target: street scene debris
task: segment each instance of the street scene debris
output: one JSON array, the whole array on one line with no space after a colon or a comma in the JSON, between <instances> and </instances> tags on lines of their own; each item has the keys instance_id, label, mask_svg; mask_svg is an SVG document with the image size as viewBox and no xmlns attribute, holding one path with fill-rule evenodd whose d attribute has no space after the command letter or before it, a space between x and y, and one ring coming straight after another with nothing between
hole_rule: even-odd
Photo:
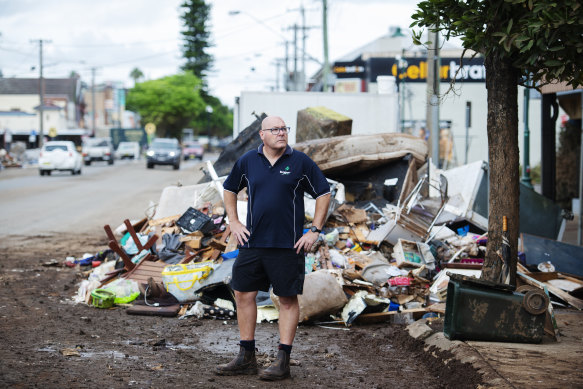
<instances>
[{"instance_id":1,"label":"street scene debris","mask_svg":"<svg viewBox=\"0 0 583 389\"><path fill-rule=\"evenodd\" d=\"M486 252L487 218L482 203L483 180L487 180L487 162L478 162L445 171L436 168L428 158L425 140L404 134L379 134L363 136L338 136L301 141L293 147L308 154L326 174L333 195L322 233L310 253L306 253L304 294L299 297L301 323L323 325L329 328L349 328L364 323L411 323L422 318L445 318L444 334L451 339L495 340L538 343L545 333L555 339L560 337L552 309L560 307L583 309L580 248L522 232L517 289L503 283L493 286L479 280ZM87 279L80 284L74 299L98 308L110 308L115 305L128 306L127 314L177 316L181 319L235 319L234 291L230 288L231 270L238 253L237 244L231 237L222 197L222 173L233 158L233 148L243 151L256 146L255 133L263 114L232 142L214 164L208 161L205 167L206 179L197 185L163 187L157 206L149 211L149 216L138 220L125 219L119 227L103 226L109 245L102 252L79 259L67 258L65 265L89 267ZM272 293L259 293L257 322L278 320L278 298ZM305 229L310 227L316 201L305 195ZM302 114L312 119L312 132L317 117L329 131L331 119L321 120L323 109ZM240 219L245 220L247 198L244 191L237 196ZM558 237L561 228L541 230L530 224L527 231ZM556 211L538 210L540 217L556 218ZM496 321L496 331L489 333Z\"/></svg>"}]
</instances>

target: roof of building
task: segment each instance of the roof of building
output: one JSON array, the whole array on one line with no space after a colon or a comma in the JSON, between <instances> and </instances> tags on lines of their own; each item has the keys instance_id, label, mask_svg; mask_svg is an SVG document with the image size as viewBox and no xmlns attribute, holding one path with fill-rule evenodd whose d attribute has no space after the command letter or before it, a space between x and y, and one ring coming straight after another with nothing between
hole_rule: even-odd
<instances>
[{"instance_id":1,"label":"roof of building","mask_svg":"<svg viewBox=\"0 0 583 389\"><path fill-rule=\"evenodd\" d=\"M37 115L36 114L24 112L22 111L0 111L0 116L29 116L33 117Z\"/></svg>"},{"instance_id":2,"label":"roof of building","mask_svg":"<svg viewBox=\"0 0 583 389\"><path fill-rule=\"evenodd\" d=\"M415 45L412 40L411 33L398 27L391 27L388 33L340 57L335 61L346 62L353 61L359 59L366 60L373 57L395 57L399 55L406 57L413 57L426 56L426 47ZM457 56L461 55L463 48L449 41L444 41L442 36L441 41L440 52L442 57L451 56Z\"/></svg>"},{"instance_id":3,"label":"roof of building","mask_svg":"<svg viewBox=\"0 0 583 389\"><path fill-rule=\"evenodd\" d=\"M76 101L79 93L80 86L80 82L78 78L44 78L45 88L44 93L46 97L63 96L67 96L69 101ZM0 78L0 95L13 94L28 94L39 95L39 78Z\"/></svg>"},{"instance_id":4,"label":"roof of building","mask_svg":"<svg viewBox=\"0 0 583 389\"><path fill-rule=\"evenodd\" d=\"M62 110L63 108L53 104L48 103L43 105L42 108L45 111L55 111ZM34 107L35 110L39 110L40 109L40 105L38 105Z\"/></svg>"}]
</instances>

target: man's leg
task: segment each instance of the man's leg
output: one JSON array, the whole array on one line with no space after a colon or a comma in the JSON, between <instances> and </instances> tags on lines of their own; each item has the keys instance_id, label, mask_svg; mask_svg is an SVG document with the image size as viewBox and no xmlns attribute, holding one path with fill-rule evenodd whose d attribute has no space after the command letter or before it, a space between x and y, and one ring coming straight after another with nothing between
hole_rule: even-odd
<instances>
[{"instance_id":1,"label":"man's leg","mask_svg":"<svg viewBox=\"0 0 583 389\"><path fill-rule=\"evenodd\" d=\"M254 336L256 324L257 311L256 302L257 291L251 292L243 292L235 291L235 297L237 308L237 317L240 334L240 348L239 355L229 363L217 366L216 370L216 374L221 375L230 375L253 374L257 374L257 365L255 353L255 345Z\"/></svg>"},{"instance_id":2,"label":"man's leg","mask_svg":"<svg viewBox=\"0 0 583 389\"><path fill-rule=\"evenodd\" d=\"M241 340L247 341L254 340L254 335L256 326L257 310L256 301L257 291L251 292L245 292L235 291L235 295L237 310L237 317Z\"/></svg>"},{"instance_id":3,"label":"man's leg","mask_svg":"<svg viewBox=\"0 0 583 389\"><path fill-rule=\"evenodd\" d=\"M278 380L286 378L290 376L290 356L292 345L295 335L299 317L299 305L297 296L279 296L280 306L279 325L280 341L277 358L270 366L259 373L260 378L267 380Z\"/></svg>"},{"instance_id":4,"label":"man's leg","mask_svg":"<svg viewBox=\"0 0 583 389\"><path fill-rule=\"evenodd\" d=\"M299 318L299 305L297 296L279 296L280 304L280 312L278 324L279 325L280 341L283 344L291 346L294 339Z\"/></svg>"}]
</instances>

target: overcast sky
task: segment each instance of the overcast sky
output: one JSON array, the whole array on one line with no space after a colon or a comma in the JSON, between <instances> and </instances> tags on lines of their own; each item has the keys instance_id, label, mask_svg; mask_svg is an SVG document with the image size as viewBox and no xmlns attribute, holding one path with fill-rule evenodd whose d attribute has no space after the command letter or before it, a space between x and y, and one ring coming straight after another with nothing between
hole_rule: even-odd
<instances>
[{"instance_id":1,"label":"overcast sky","mask_svg":"<svg viewBox=\"0 0 583 389\"><path fill-rule=\"evenodd\" d=\"M5 77L20 77L35 78L39 76L39 39L46 41L43 45L44 77L67 77L74 70L81 74L82 80L90 84L94 66L96 82L111 81L123 82L127 88L134 84L128 74L137 66L149 80L175 74L184 62L181 55L181 0L0 0L0 67ZM306 51L314 60L306 61L306 72L309 78L320 66L315 60L323 62L322 0L213 0L209 24L213 46L208 52L214 56L214 67L208 78L211 93L221 99L225 105L233 106L235 97L243 90L267 91L276 87L277 60L282 61L286 54L286 46L284 42L288 41L289 66L293 68L294 38L293 24L302 25L301 6L305 8L306 40ZM417 0L328 0L328 24L329 58L330 62L387 33L390 26L409 27ZM302 35L298 30L298 53L301 49ZM279 74L279 88L284 88ZM240 11L237 15L229 11ZM301 60L297 66L301 71Z\"/></svg>"}]
</instances>

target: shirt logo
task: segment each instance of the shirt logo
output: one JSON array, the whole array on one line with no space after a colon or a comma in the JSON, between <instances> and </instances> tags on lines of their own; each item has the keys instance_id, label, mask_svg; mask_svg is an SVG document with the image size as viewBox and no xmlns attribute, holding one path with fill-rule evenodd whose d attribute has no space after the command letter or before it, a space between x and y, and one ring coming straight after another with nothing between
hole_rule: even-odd
<instances>
[{"instance_id":1,"label":"shirt logo","mask_svg":"<svg viewBox=\"0 0 583 389\"><path fill-rule=\"evenodd\" d=\"M291 173L290 171L290 167L288 166L286 166L284 170L280 170L280 174L283 175L287 175Z\"/></svg>"}]
</instances>

